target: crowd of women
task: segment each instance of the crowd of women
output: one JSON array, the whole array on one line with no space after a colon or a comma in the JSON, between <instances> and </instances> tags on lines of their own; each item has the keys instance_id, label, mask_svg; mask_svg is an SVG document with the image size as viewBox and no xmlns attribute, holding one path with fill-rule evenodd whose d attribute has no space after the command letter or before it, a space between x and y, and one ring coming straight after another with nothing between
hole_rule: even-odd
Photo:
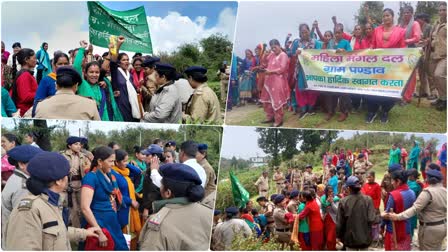
<instances>
[{"instance_id":1,"label":"crowd of women","mask_svg":"<svg viewBox=\"0 0 448 252\"><path fill-rule=\"evenodd\" d=\"M328 168L323 177L315 174L311 165L307 165L304 172L300 171L299 167L289 168L285 174L277 167L272 175L273 183L269 183L269 172L265 170L255 183L260 194L256 199L258 207L250 201L243 208L230 207L225 209L225 214L216 209L212 239L212 250L231 250L234 240L252 236L265 242L272 238L282 250L287 246L294 250L293 244L299 244L301 250L364 250L374 247L384 247L386 251L395 250L410 251L413 245L422 250L441 250L447 233L446 219L447 203L446 178L442 174L441 169L446 169L446 145L445 143L436 159L426 163L422 169L424 173L424 181L420 180L420 174L414 165L413 160L394 158L390 161L383 178L377 178L373 169L374 165L368 159L369 150L351 152L342 150L334 153L328 152L323 156L324 170ZM414 231L418 227L418 241L413 243ZM407 160L410 164L407 169L401 164ZM272 184L277 190L270 190ZM396 150L396 146L390 150Z\"/></svg>"},{"instance_id":2,"label":"crowd of women","mask_svg":"<svg viewBox=\"0 0 448 252\"><path fill-rule=\"evenodd\" d=\"M132 155L119 147L118 143L112 142L107 146L98 146L90 152L87 138L71 136L66 139L67 148L58 153L43 151L37 145L23 144L16 135L8 133L2 136L2 148L7 152L2 154L2 248L9 250L71 250L71 245L79 250L165 250L179 250L206 249L209 242L213 208L216 189L215 172L207 160L207 145L189 141L182 143L178 154L175 141L164 141L157 139L147 147L135 146ZM9 169L4 171L4 167L12 167L12 176ZM190 218L184 219L185 213Z\"/></svg>"},{"instance_id":3,"label":"crowd of women","mask_svg":"<svg viewBox=\"0 0 448 252\"><path fill-rule=\"evenodd\" d=\"M2 117L36 117L33 112L41 101L61 93L57 85L58 68L71 65L82 77L82 82L78 83L77 95L89 98L95 101L100 119L104 121L122 121L131 122L140 121L158 123L190 123L221 124L222 120L220 103L215 93L207 84L207 69L199 66L192 66L185 69L183 74L179 74L177 69L170 64L161 62L159 58L136 53L131 60L127 53L120 53L120 47L125 41L125 37L119 36L116 45L110 44L109 52L102 55L93 54L93 47L84 41L80 41L80 47L70 51L68 55L57 50L51 58L48 52L48 43L43 43L41 49L36 53L32 49L22 48L20 43L14 43L12 56L6 49L2 41ZM66 117L56 119L79 119L66 114ZM72 107L72 111L77 111L81 108ZM34 74L35 68L37 72L36 78ZM62 102L62 105L71 106Z\"/></svg>"},{"instance_id":4,"label":"crowd of women","mask_svg":"<svg viewBox=\"0 0 448 252\"><path fill-rule=\"evenodd\" d=\"M229 102L236 106L243 106L249 102L263 104L267 119L261 123L271 123L275 127L282 125L283 121L284 109L288 109L298 115L299 119L315 115L318 105L326 115L325 120L330 121L335 114L338 106L340 111L339 122L345 121L351 112L356 113L363 107L367 107L366 123L373 123L376 117L380 118L381 123L387 123L389 119L389 112L399 100L387 97L315 91L306 89L306 77L297 56L304 50L310 49L333 50L337 52L352 51L365 49L422 47L424 51L424 57L411 77L402 98L400 105L405 105L411 102L413 96L426 97L430 100L435 100L430 104L442 112L446 110L446 11L446 3L441 2L438 8L439 12L439 20L432 26L428 15L424 13L414 14L413 6L404 6L401 24L394 24L394 11L388 8L384 9L381 24L376 24L369 16L369 11L366 4L364 8L368 22L364 25L356 25L352 34L345 33L343 23L338 23L336 17L332 18L334 30L322 32L317 21L313 22L312 27L305 23L299 25L299 38L290 41L292 35L288 34L283 46L276 38L269 41L269 50L267 44L259 43L255 49L255 55L249 48L245 52L245 59L233 55L231 82L229 93ZM421 87L416 88L418 72Z\"/></svg>"}]
</instances>

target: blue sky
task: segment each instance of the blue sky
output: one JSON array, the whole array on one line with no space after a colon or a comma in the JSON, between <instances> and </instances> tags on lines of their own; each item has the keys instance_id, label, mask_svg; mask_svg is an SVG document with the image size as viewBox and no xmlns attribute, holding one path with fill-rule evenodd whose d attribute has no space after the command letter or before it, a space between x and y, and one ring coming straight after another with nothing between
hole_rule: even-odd
<instances>
[{"instance_id":1,"label":"blue sky","mask_svg":"<svg viewBox=\"0 0 448 252\"><path fill-rule=\"evenodd\" d=\"M62 2L58 1L46 2L35 1L31 2L17 2L11 1L2 3L1 19L2 23L1 27L2 39L6 45L6 49L10 51L13 43L17 41L21 42L23 47L31 48L36 50L43 41L49 42L49 52L51 53L57 50L67 51L78 46L81 39L88 40L88 14L86 2ZM172 2L168 1L150 2L115 2L100 2L113 10L122 10L131 9L144 5L146 12L153 45L155 53L163 51L171 52L184 43L194 43L215 33L221 33L228 36L231 41L233 41L238 4L230 1L222 2ZM95 47L95 53L103 53L105 49Z\"/></svg>"},{"instance_id":2,"label":"blue sky","mask_svg":"<svg viewBox=\"0 0 448 252\"><path fill-rule=\"evenodd\" d=\"M208 21L204 28L210 28L216 25L218 20L218 16L223 9L229 7L233 9L237 9L237 2L172 2L166 1L164 2L102 2L106 7L116 10L123 10L136 8L143 5L145 8L147 15L152 16L163 17L167 16L170 12L175 11L181 13L185 16L189 17L193 20L199 16L203 16L207 17Z\"/></svg>"}]
</instances>

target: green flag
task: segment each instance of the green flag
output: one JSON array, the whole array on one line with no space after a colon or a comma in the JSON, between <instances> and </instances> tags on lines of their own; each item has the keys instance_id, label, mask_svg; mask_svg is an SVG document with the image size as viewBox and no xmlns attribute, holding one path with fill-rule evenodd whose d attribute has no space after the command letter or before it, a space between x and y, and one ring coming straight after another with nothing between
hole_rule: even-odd
<instances>
[{"instance_id":1,"label":"green flag","mask_svg":"<svg viewBox=\"0 0 448 252\"><path fill-rule=\"evenodd\" d=\"M135 9L124 11L117 11L109 9L99 2L93 2L89 1L87 2L89 14L89 39L92 44L102 47L108 48L109 44L109 39L111 35L119 36L121 35L126 38L125 43L121 46L121 50L135 52L147 53L151 54L153 53L151 40L146 16L144 7L142 6Z\"/></svg>"},{"instance_id":2,"label":"green flag","mask_svg":"<svg viewBox=\"0 0 448 252\"><path fill-rule=\"evenodd\" d=\"M240 208L245 207L250 198L249 192L247 191L239 181L237 177L234 175L232 171L230 171L230 177L232 188L232 192L235 205Z\"/></svg>"}]
</instances>

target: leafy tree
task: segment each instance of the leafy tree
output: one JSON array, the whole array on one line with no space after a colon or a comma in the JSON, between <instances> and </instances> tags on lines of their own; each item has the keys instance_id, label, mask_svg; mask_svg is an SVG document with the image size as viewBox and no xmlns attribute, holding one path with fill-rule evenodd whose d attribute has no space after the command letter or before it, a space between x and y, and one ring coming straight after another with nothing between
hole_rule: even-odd
<instances>
[{"instance_id":1,"label":"leafy tree","mask_svg":"<svg viewBox=\"0 0 448 252\"><path fill-rule=\"evenodd\" d=\"M384 8L384 3L381 1L368 1L361 3L358 13L354 18L358 25L365 26L368 21L368 17L365 16L367 12L371 20L375 25L381 24L382 22L382 12ZM366 12L365 8L366 5L368 9L368 11Z\"/></svg>"},{"instance_id":2,"label":"leafy tree","mask_svg":"<svg viewBox=\"0 0 448 252\"><path fill-rule=\"evenodd\" d=\"M441 2L439 1L418 1L417 4L415 11L416 14L426 13L427 14L430 16L432 22L431 23L435 22L439 17L438 14L438 7Z\"/></svg>"}]
</instances>

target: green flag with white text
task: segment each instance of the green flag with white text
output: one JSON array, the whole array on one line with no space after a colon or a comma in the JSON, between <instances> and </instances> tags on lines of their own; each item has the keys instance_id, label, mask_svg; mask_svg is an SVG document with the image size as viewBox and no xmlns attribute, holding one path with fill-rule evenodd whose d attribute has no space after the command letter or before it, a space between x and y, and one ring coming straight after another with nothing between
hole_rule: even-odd
<instances>
[{"instance_id":1,"label":"green flag with white text","mask_svg":"<svg viewBox=\"0 0 448 252\"><path fill-rule=\"evenodd\" d=\"M116 11L110 9L98 2L93 2L87 1L89 16L89 37L90 43L102 47L108 48L109 44L109 39L111 35L119 36L122 35L126 39L120 50L136 52L153 54L151 39L145 11L144 7L142 6L135 9L124 11Z\"/></svg>"},{"instance_id":2,"label":"green flag with white text","mask_svg":"<svg viewBox=\"0 0 448 252\"><path fill-rule=\"evenodd\" d=\"M237 177L234 175L232 171L230 171L230 177L232 189L233 198L235 205L239 208L246 207L246 205L250 198L249 192L247 191L239 181Z\"/></svg>"}]
</instances>

